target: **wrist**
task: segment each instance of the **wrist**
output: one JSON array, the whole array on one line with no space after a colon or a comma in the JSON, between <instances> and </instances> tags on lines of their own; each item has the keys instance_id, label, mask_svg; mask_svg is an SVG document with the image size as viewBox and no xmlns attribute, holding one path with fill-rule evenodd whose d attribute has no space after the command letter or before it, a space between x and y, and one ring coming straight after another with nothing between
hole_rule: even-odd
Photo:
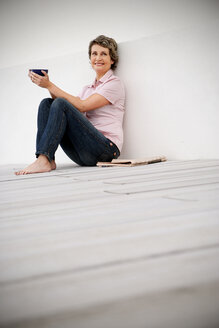
<instances>
[{"instance_id":1,"label":"wrist","mask_svg":"<svg viewBox=\"0 0 219 328\"><path fill-rule=\"evenodd\" d=\"M47 88L49 92L52 92L54 89L55 85L50 81L49 82Z\"/></svg>"}]
</instances>

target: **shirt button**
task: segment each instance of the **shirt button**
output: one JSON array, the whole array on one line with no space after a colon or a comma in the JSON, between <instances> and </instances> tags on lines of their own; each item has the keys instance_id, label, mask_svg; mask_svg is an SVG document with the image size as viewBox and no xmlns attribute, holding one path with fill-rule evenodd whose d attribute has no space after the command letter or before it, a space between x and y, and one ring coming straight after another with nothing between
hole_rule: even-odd
<instances>
[{"instance_id":1,"label":"shirt button","mask_svg":"<svg viewBox=\"0 0 219 328\"><path fill-rule=\"evenodd\" d=\"M110 141L110 146L114 146L113 145Z\"/></svg>"},{"instance_id":2,"label":"shirt button","mask_svg":"<svg viewBox=\"0 0 219 328\"><path fill-rule=\"evenodd\" d=\"M115 151L114 154L115 157L117 155Z\"/></svg>"}]
</instances>

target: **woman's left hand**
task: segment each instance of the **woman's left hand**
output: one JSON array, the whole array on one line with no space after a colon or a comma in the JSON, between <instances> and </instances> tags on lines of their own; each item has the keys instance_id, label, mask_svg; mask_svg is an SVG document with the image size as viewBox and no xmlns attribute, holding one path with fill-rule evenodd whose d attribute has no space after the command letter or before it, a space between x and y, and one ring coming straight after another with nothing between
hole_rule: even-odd
<instances>
[{"instance_id":1,"label":"woman's left hand","mask_svg":"<svg viewBox=\"0 0 219 328\"><path fill-rule=\"evenodd\" d=\"M43 88L47 88L49 87L51 82L50 82L48 74L44 71L42 69L42 71L44 75L45 76L41 76L31 71L29 71L29 74L28 74L32 82L39 86Z\"/></svg>"}]
</instances>

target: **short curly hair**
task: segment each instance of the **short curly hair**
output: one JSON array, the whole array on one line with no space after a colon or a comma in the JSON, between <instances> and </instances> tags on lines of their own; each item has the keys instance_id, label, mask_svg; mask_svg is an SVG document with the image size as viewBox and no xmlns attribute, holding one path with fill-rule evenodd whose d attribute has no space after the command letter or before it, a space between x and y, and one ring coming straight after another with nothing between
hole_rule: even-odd
<instances>
[{"instance_id":1,"label":"short curly hair","mask_svg":"<svg viewBox=\"0 0 219 328\"><path fill-rule=\"evenodd\" d=\"M95 40L90 41L88 50L89 58L91 58L91 50L92 46L96 44L109 49L109 54L111 59L114 63L111 65L111 69L114 70L116 69L118 62L119 58L117 50L118 48L116 41L114 39L107 37L103 35L101 35L94 39Z\"/></svg>"}]
</instances>

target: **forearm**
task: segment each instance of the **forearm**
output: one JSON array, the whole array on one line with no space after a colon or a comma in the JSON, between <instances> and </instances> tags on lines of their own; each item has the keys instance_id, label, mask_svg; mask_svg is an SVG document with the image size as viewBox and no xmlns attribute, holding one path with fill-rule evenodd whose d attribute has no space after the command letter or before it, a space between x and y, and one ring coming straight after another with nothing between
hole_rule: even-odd
<instances>
[{"instance_id":1,"label":"forearm","mask_svg":"<svg viewBox=\"0 0 219 328\"><path fill-rule=\"evenodd\" d=\"M78 97L73 96L67 93L58 87L50 81L48 75L43 70L44 77L32 72L29 72L29 75L33 83L34 83L39 86L48 90L50 94L53 99L58 98L63 98L65 99L81 112L85 112L99 108L109 104L111 103L103 96L99 94L93 94L87 98L83 100Z\"/></svg>"},{"instance_id":2,"label":"forearm","mask_svg":"<svg viewBox=\"0 0 219 328\"><path fill-rule=\"evenodd\" d=\"M52 99L56 99L56 96L50 92L50 94L52 98Z\"/></svg>"},{"instance_id":3,"label":"forearm","mask_svg":"<svg viewBox=\"0 0 219 328\"><path fill-rule=\"evenodd\" d=\"M85 104L84 106L84 101L82 100L78 97L73 96L67 93L59 88L54 84L51 82L50 81L48 88L47 88L50 93L52 98L54 99L60 97L65 99L68 101L81 112L82 112L86 111Z\"/></svg>"}]
</instances>

